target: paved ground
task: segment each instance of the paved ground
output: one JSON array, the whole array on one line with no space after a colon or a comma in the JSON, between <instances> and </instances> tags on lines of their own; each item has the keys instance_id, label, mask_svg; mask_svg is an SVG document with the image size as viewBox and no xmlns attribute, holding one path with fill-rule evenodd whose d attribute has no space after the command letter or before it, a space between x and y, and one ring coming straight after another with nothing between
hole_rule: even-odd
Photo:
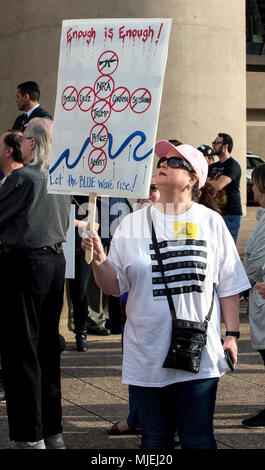
<instances>
[{"instance_id":1,"label":"paved ground","mask_svg":"<svg viewBox=\"0 0 265 470\"><path fill-rule=\"evenodd\" d=\"M85 353L76 352L73 333L68 330L67 311L64 307L61 323L61 332L65 336L67 344L62 356L62 386L64 435L66 443L68 449L139 449L140 440L138 436L111 436L105 433L105 427L118 420L127 417L128 409L128 399L127 386L121 384L121 335L112 335L107 337L89 336L89 351ZM265 377L263 364L258 354L252 350L249 339L249 327L245 303L241 302L240 314L241 318L241 338L239 344L239 361L236 371L222 377L219 384L215 416L215 431L219 449L265 449L265 430L248 430L241 426L241 419L263 408L265 404ZM242 255L248 237L255 225L255 217L256 207L248 207L240 232L238 243L238 252ZM8 434L6 408L3 402L0 406L0 449L8 443Z\"/></svg>"}]
</instances>

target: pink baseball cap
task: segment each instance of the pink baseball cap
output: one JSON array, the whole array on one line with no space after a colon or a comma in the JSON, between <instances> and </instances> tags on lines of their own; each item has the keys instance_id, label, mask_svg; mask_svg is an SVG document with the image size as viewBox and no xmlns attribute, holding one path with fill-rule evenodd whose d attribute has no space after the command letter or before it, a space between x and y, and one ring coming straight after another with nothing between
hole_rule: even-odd
<instances>
[{"instance_id":1,"label":"pink baseball cap","mask_svg":"<svg viewBox=\"0 0 265 470\"><path fill-rule=\"evenodd\" d=\"M156 143L155 148L155 152L158 157L161 158L167 155L170 150L175 150L180 153L187 162L189 162L192 167L197 175L199 179L199 188L203 187L206 181L208 174L208 164L205 158L202 153L194 147L190 145L186 144L182 144L177 146L175 146L171 143L165 140L161 140Z\"/></svg>"}]
</instances>

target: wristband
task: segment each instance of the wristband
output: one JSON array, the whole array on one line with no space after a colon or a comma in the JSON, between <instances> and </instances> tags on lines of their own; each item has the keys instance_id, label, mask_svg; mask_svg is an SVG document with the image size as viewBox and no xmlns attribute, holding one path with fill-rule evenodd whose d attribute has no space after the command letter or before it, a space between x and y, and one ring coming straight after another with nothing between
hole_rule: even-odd
<instances>
[{"instance_id":1,"label":"wristband","mask_svg":"<svg viewBox=\"0 0 265 470\"><path fill-rule=\"evenodd\" d=\"M233 336L237 338L238 340L240 336L240 332L238 331L226 331L225 337L226 336Z\"/></svg>"}]
</instances>

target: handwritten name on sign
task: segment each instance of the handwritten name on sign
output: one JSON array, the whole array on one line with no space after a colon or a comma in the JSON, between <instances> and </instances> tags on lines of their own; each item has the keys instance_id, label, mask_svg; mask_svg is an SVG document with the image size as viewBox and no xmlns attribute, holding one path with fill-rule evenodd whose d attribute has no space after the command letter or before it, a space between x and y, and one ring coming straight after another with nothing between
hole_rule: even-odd
<instances>
[{"instance_id":1,"label":"handwritten name on sign","mask_svg":"<svg viewBox=\"0 0 265 470\"><path fill-rule=\"evenodd\" d=\"M152 173L153 153L162 92L171 22L167 19L117 19L101 20L71 20L63 22L61 40L57 92L52 149L50 163L48 188L50 192L61 192L77 194L86 194L90 192L105 195L122 196L129 193L133 197L147 197Z\"/></svg>"}]
</instances>

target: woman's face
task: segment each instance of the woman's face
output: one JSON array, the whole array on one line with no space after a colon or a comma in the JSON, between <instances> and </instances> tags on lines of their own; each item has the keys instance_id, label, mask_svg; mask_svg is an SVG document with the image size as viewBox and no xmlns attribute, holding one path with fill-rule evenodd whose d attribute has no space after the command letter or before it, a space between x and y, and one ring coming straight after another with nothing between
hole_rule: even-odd
<instances>
[{"instance_id":1,"label":"woman's face","mask_svg":"<svg viewBox=\"0 0 265 470\"><path fill-rule=\"evenodd\" d=\"M158 169L157 167L156 176L156 181L159 188L161 189L164 185L171 186L182 191L190 185L194 185L198 179L197 175L191 173L184 168L172 168L168 166L165 160ZM184 160L181 154L176 150L171 149L167 154L165 158L169 158L175 156Z\"/></svg>"},{"instance_id":2,"label":"woman's face","mask_svg":"<svg viewBox=\"0 0 265 470\"><path fill-rule=\"evenodd\" d=\"M254 199L261 207L265 208L265 193L261 192L255 182L254 180L252 190L253 188Z\"/></svg>"},{"instance_id":3,"label":"woman's face","mask_svg":"<svg viewBox=\"0 0 265 470\"><path fill-rule=\"evenodd\" d=\"M151 200L153 204L157 202L159 202L158 201L160 197L160 193L157 187L156 180L156 178L154 177L152 177L151 182L149 195L149 199Z\"/></svg>"},{"instance_id":4,"label":"woman's face","mask_svg":"<svg viewBox=\"0 0 265 470\"><path fill-rule=\"evenodd\" d=\"M150 188L149 191L149 195L148 199L139 199L141 206L149 204L150 205L154 204L159 201L160 196L160 192L158 189L156 182L156 178L153 176L151 180Z\"/></svg>"}]
</instances>

